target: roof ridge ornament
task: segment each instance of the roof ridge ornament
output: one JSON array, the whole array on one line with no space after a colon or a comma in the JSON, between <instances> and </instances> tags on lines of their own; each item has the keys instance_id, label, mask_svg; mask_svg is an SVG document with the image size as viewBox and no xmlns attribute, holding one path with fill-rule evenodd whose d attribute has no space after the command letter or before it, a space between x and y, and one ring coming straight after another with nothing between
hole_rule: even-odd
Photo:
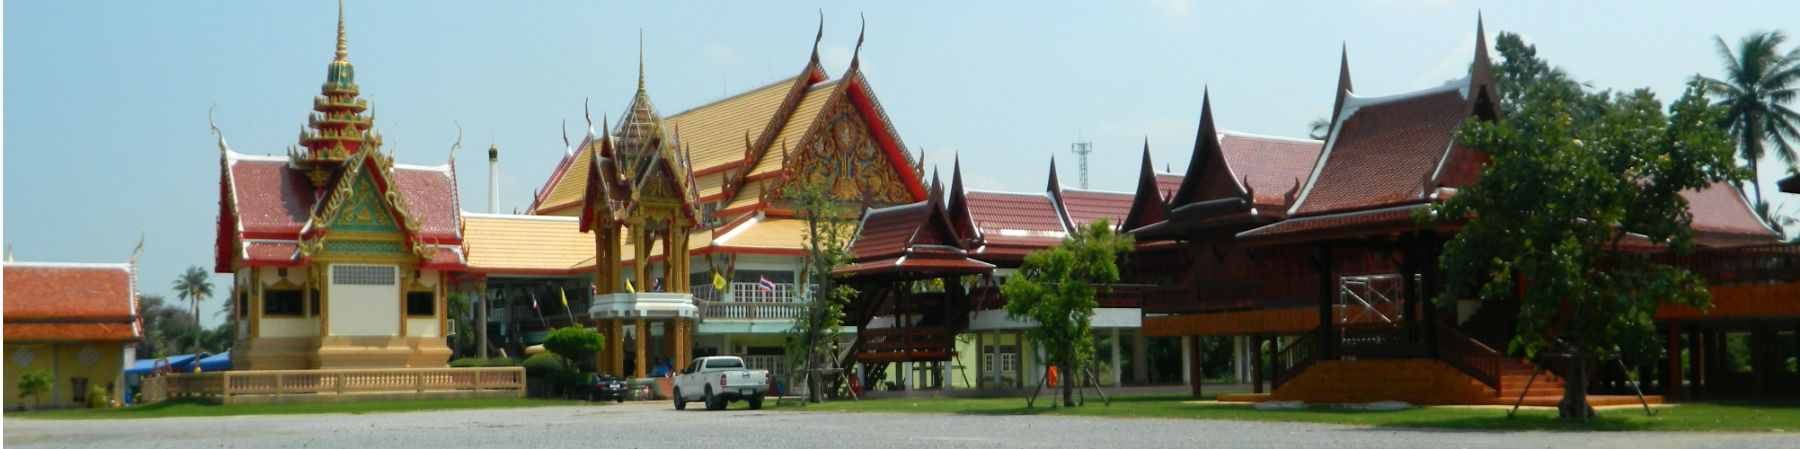
<instances>
[{"instance_id":1,"label":"roof ridge ornament","mask_svg":"<svg viewBox=\"0 0 1800 449\"><path fill-rule=\"evenodd\" d=\"M859 67L860 55L860 48L864 42L866 34L866 18L862 13L858 13L861 20L861 27L854 51L852 60L849 67L852 69Z\"/></svg>"},{"instance_id":2,"label":"roof ridge ornament","mask_svg":"<svg viewBox=\"0 0 1800 449\"><path fill-rule=\"evenodd\" d=\"M640 27L639 40L639 49L638 53L639 58L638 71L638 90L641 95L645 90L645 79L644 58L643 31Z\"/></svg>"},{"instance_id":3,"label":"roof ridge ornament","mask_svg":"<svg viewBox=\"0 0 1800 449\"><path fill-rule=\"evenodd\" d=\"M216 102L208 109L207 118L210 129L218 136L218 144L222 158L231 152L220 128L216 126L213 116L213 112L218 107Z\"/></svg>"},{"instance_id":4,"label":"roof ridge ornament","mask_svg":"<svg viewBox=\"0 0 1800 449\"><path fill-rule=\"evenodd\" d=\"M562 122L562 139L565 144L565 157L571 157L574 155L572 145L568 137L566 127L566 118Z\"/></svg>"},{"instance_id":5,"label":"roof ridge ornament","mask_svg":"<svg viewBox=\"0 0 1800 449\"><path fill-rule=\"evenodd\" d=\"M815 41L812 50L811 61L816 64L819 60L818 48L821 41L822 42L824 18L822 8L819 11L819 21L818 30L815 37Z\"/></svg>"}]
</instances>

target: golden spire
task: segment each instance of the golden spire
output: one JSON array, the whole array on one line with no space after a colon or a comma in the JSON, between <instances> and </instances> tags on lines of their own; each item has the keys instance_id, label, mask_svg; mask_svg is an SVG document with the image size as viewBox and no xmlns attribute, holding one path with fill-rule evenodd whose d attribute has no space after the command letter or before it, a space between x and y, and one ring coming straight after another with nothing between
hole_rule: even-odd
<instances>
[{"instance_id":1,"label":"golden spire","mask_svg":"<svg viewBox=\"0 0 1800 449\"><path fill-rule=\"evenodd\" d=\"M639 80L638 88L639 92L643 92L645 89L644 62L643 41L643 32L640 28L639 63Z\"/></svg>"},{"instance_id":2,"label":"golden spire","mask_svg":"<svg viewBox=\"0 0 1800 449\"><path fill-rule=\"evenodd\" d=\"M338 34L336 56L336 60L345 60L347 56L346 31L345 30L343 10L343 1L339 0L338 23Z\"/></svg>"}]
</instances>

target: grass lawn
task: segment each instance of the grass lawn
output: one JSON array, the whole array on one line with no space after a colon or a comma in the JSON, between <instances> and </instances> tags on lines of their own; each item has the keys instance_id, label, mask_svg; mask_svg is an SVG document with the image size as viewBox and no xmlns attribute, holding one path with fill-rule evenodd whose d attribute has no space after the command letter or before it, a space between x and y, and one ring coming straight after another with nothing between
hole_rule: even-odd
<instances>
[{"instance_id":1,"label":"grass lawn","mask_svg":"<svg viewBox=\"0 0 1800 449\"><path fill-rule=\"evenodd\" d=\"M8 413L4 416L9 419L129 419L148 418L299 414L395 412L467 409L553 406L599 404L579 401L538 399L505 398L501 399L460 399L311 403L221 405L207 402L178 400L119 408L103 409L78 409L15 413Z\"/></svg>"},{"instance_id":2,"label":"grass lawn","mask_svg":"<svg viewBox=\"0 0 1800 449\"><path fill-rule=\"evenodd\" d=\"M1800 402L1737 402L1693 403L1657 408L1657 416L1646 416L1642 408L1610 408L1601 410L1602 417L1589 423L1557 420L1555 409L1523 407L1514 419L1507 419L1505 407L1425 407L1394 411L1375 411L1326 406L1287 410L1260 410L1246 404L1219 403L1211 401L1213 394L1198 402L1183 394L1114 397L1111 406L1104 406L1091 394L1087 406L1049 409L1049 396L1040 398L1035 408L1026 408L1024 398L965 399L959 398L866 400L859 402L843 400L800 407L789 402L775 409L797 411L899 412L995 415L1051 415L1150 418L1169 418L1301 422L1355 425L1425 428L1540 430L1800 431Z\"/></svg>"}]
</instances>

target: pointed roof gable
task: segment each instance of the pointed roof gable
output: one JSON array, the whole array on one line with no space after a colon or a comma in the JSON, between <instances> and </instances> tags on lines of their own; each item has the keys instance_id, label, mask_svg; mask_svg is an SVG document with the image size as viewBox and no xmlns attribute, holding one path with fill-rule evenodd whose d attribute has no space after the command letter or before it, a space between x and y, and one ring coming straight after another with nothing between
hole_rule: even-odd
<instances>
[{"instance_id":1,"label":"pointed roof gable","mask_svg":"<svg viewBox=\"0 0 1800 449\"><path fill-rule=\"evenodd\" d=\"M980 229L976 226L970 213L964 185L962 180L960 168L960 156L953 159L953 178L946 202L946 210L949 219L956 231L963 239L967 248L974 248L981 239Z\"/></svg>"},{"instance_id":2,"label":"pointed roof gable","mask_svg":"<svg viewBox=\"0 0 1800 449\"><path fill-rule=\"evenodd\" d=\"M1485 157L1456 143L1453 136L1464 120L1472 116L1491 121L1497 118L1484 38L1479 38L1470 76L1438 87L1384 97L1360 97L1349 90L1347 61L1341 69L1339 98L1325 148L1289 212L1293 217L1372 209L1424 201L1439 187L1454 187L1473 182Z\"/></svg>"},{"instance_id":3,"label":"pointed roof gable","mask_svg":"<svg viewBox=\"0 0 1800 449\"><path fill-rule=\"evenodd\" d=\"M856 276L899 273L903 276L925 276L949 274L976 274L990 272L994 265L968 258L972 240L960 232L952 222L940 195L930 195L927 200L911 204L870 210L866 212L851 247L853 265L835 270L834 274ZM933 193L942 193L941 184L933 182Z\"/></svg>"},{"instance_id":4,"label":"pointed roof gable","mask_svg":"<svg viewBox=\"0 0 1800 449\"><path fill-rule=\"evenodd\" d=\"M1210 106L1210 92L1203 94L1202 113L1188 167L1180 187L1170 202L1171 209L1198 202L1221 198L1245 196L1248 192L1226 162L1223 156L1213 115Z\"/></svg>"},{"instance_id":5,"label":"pointed roof gable","mask_svg":"<svg viewBox=\"0 0 1800 449\"><path fill-rule=\"evenodd\" d=\"M1131 206L1120 228L1127 231L1133 230L1165 220L1168 214L1167 198L1172 195L1165 194L1159 183L1158 175L1153 168L1147 139L1144 146L1139 177Z\"/></svg>"}]
</instances>

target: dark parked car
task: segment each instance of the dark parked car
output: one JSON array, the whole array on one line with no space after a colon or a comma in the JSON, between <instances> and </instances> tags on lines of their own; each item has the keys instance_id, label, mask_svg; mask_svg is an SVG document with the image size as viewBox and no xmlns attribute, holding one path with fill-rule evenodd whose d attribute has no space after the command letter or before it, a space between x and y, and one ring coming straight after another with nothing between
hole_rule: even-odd
<instances>
[{"instance_id":1,"label":"dark parked car","mask_svg":"<svg viewBox=\"0 0 1800 449\"><path fill-rule=\"evenodd\" d=\"M592 374L588 387L588 401L614 400L616 402L623 402L629 391L625 381L607 373Z\"/></svg>"}]
</instances>

